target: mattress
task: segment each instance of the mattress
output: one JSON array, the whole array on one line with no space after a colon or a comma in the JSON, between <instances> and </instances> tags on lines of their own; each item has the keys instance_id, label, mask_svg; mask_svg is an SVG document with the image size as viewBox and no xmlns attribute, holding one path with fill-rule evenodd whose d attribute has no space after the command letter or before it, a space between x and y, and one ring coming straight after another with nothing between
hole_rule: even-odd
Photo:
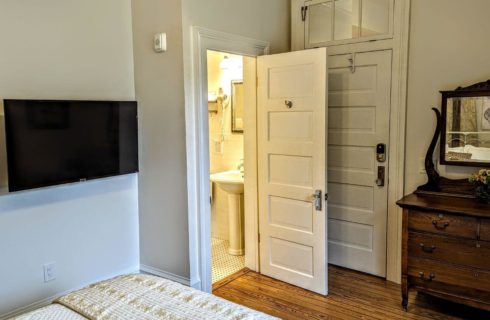
<instances>
[{"instance_id":1,"label":"mattress","mask_svg":"<svg viewBox=\"0 0 490 320\"><path fill-rule=\"evenodd\" d=\"M140 274L132 274L118 277L92 285L84 289L69 294L60 298L56 302L78 313L91 320L125 320L134 319L157 320L165 319L171 320L200 319L245 320L253 319L260 320L278 319L236 304L210 294L199 291L165 279L153 276Z\"/></svg>"},{"instance_id":2,"label":"mattress","mask_svg":"<svg viewBox=\"0 0 490 320\"><path fill-rule=\"evenodd\" d=\"M46 307L38 309L29 313L16 317L9 319L12 320L86 320L88 319L75 312L61 305L57 304L53 304Z\"/></svg>"}]
</instances>

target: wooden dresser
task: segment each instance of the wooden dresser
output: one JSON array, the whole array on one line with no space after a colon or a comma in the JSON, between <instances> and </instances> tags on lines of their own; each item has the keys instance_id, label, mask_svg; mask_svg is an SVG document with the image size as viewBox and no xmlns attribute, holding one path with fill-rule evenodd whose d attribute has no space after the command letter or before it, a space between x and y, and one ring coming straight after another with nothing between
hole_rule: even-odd
<instances>
[{"instance_id":1,"label":"wooden dresser","mask_svg":"<svg viewBox=\"0 0 490 320\"><path fill-rule=\"evenodd\" d=\"M408 289L413 288L422 292L460 303L483 309L490 310L490 205L478 203L473 199L439 196L410 194L396 203L403 208L402 269L402 305L407 310L408 300Z\"/></svg>"}]
</instances>

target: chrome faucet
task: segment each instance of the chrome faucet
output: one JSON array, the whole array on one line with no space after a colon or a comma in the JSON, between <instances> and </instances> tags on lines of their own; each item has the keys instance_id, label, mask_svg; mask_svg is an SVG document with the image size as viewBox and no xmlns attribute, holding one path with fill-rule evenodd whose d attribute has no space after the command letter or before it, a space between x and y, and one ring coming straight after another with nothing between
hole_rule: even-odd
<instances>
[{"instance_id":1,"label":"chrome faucet","mask_svg":"<svg viewBox=\"0 0 490 320\"><path fill-rule=\"evenodd\" d=\"M240 159L239 165L237 166L237 170L239 170L243 177L244 173L244 159Z\"/></svg>"}]
</instances>

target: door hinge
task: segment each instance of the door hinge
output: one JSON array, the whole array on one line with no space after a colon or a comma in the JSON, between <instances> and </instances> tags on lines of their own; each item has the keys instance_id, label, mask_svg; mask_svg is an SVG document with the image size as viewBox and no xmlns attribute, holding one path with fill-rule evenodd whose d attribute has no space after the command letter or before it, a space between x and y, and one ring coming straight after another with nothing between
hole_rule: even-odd
<instances>
[{"instance_id":1,"label":"door hinge","mask_svg":"<svg viewBox=\"0 0 490 320\"><path fill-rule=\"evenodd\" d=\"M324 197L325 201L328 201L328 193L325 193Z\"/></svg>"},{"instance_id":2,"label":"door hinge","mask_svg":"<svg viewBox=\"0 0 490 320\"><path fill-rule=\"evenodd\" d=\"M259 232L258 237L258 241L260 244L261 241L261 237Z\"/></svg>"},{"instance_id":3,"label":"door hinge","mask_svg":"<svg viewBox=\"0 0 490 320\"><path fill-rule=\"evenodd\" d=\"M302 6L301 9L301 17L303 22L306 21L306 17L308 8L308 6Z\"/></svg>"}]
</instances>

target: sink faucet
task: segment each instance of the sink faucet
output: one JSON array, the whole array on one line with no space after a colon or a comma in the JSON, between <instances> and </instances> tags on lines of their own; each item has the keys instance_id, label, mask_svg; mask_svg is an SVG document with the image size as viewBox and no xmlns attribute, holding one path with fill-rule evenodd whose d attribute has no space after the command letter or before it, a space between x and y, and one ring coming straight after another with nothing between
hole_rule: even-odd
<instances>
[{"instance_id":1,"label":"sink faucet","mask_svg":"<svg viewBox=\"0 0 490 320\"><path fill-rule=\"evenodd\" d=\"M239 165L237 166L237 170L240 170L240 172L243 176L244 172L244 159L240 159Z\"/></svg>"}]
</instances>

